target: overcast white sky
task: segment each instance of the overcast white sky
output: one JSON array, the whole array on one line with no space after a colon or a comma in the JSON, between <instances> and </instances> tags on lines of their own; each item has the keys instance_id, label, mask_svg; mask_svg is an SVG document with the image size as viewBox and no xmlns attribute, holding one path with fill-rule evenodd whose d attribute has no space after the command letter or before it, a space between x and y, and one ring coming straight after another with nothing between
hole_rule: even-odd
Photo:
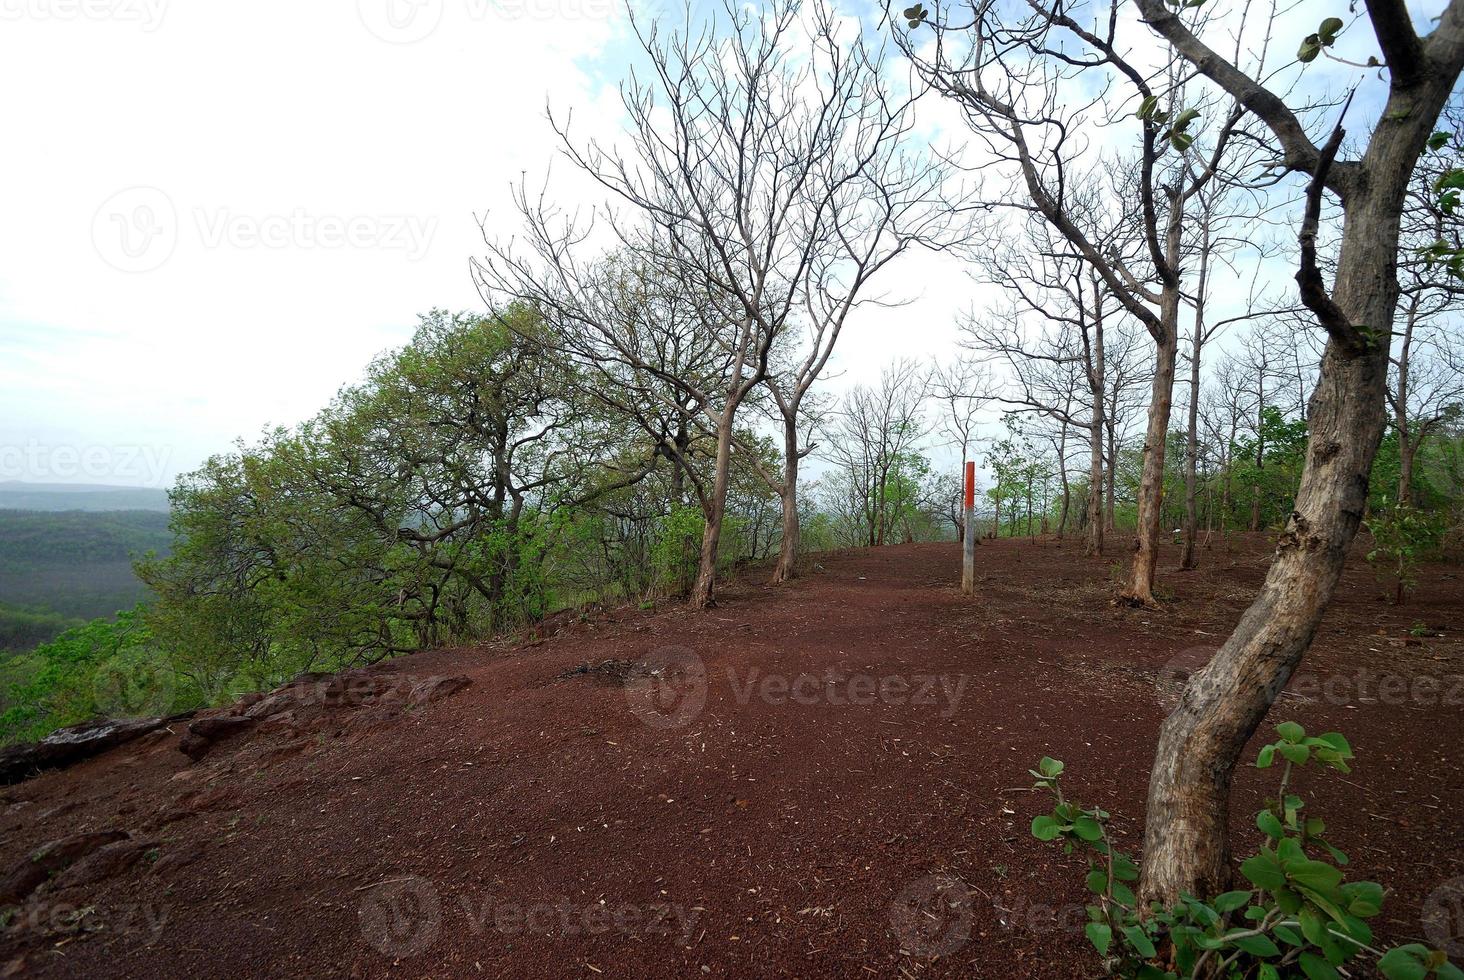
<instances>
[{"instance_id":1,"label":"overcast white sky","mask_svg":"<svg viewBox=\"0 0 1464 980\"><path fill-rule=\"evenodd\" d=\"M468 257L483 252L474 212L510 219L507 186L523 172L539 176L555 154L543 107L575 107L577 124L614 129L622 116L615 88L632 54L619 0L347 0L329 3L263 0L238 5L185 0L0 0L0 128L8 137L0 193L0 479L164 486L240 436L304 419L359 373L372 354L408 339L419 310L481 306L468 273ZM949 343L958 295L898 311L904 326L895 345L856 325L846 344L847 378L871 376L895 353L924 354ZM948 294L968 289L957 275Z\"/></svg>"},{"instance_id":2,"label":"overcast white sky","mask_svg":"<svg viewBox=\"0 0 1464 980\"><path fill-rule=\"evenodd\" d=\"M0 0L0 129L8 138L0 190L0 479L163 486L240 437L307 418L360 372L372 355L409 338L418 311L479 307L467 260L483 251L475 212L512 231L508 186L524 172L537 179L556 154L544 103L575 110L578 127L614 132L622 121L616 86L634 54L620 0L260 0L238 5L184 0ZM834 366L837 387L873 379L894 356L950 356L956 314L978 295L952 260L921 259L916 275L890 270L914 304L852 323ZM574 198L574 182L556 182L556 193Z\"/></svg>"}]
</instances>

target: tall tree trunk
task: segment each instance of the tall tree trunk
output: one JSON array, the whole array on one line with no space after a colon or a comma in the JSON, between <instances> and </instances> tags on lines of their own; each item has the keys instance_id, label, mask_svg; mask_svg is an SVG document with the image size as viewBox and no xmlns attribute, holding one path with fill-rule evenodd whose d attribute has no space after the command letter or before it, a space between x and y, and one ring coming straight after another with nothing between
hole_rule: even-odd
<instances>
[{"instance_id":1,"label":"tall tree trunk","mask_svg":"<svg viewBox=\"0 0 1464 980\"><path fill-rule=\"evenodd\" d=\"M1116 530L1116 480L1118 448L1116 429L1110 419L1108 423L1107 442L1107 463L1105 497L1105 526L1107 531L1112 532Z\"/></svg>"},{"instance_id":2,"label":"tall tree trunk","mask_svg":"<svg viewBox=\"0 0 1464 980\"><path fill-rule=\"evenodd\" d=\"M1103 329L1102 303L1099 282L1095 275L1093 280L1094 302L1094 323L1089 379L1092 402L1092 414L1090 434L1090 460L1088 514L1089 525L1085 556L1099 556L1103 555L1105 522L1103 504L1104 464L1103 439L1106 422L1105 390L1106 384L1105 343Z\"/></svg>"},{"instance_id":3,"label":"tall tree trunk","mask_svg":"<svg viewBox=\"0 0 1464 980\"><path fill-rule=\"evenodd\" d=\"M1130 584L1125 596L1128 600L1146 605L1154 604L1153 587L1160 540L1163 499L1165 455L1178 348L1178 338L1175 332L1178 318L1179 290L1175 288L1166 290L1161 320L1166 326L1165 334L1156 340L1156 359L1138 495L1137 545Z\"/></svg>"},{"instance_id":4,"label":"tall tree trunk","mask_svg":"<svg viewBox=\"0 0 1464 980\"><path fill-rule=\"evenodd\" d=\"M1405 429L1399 429L1399 448L1400 464L1399 481L1397 491L1399 507L1410 507L1412 502L1413 473L1417 448L1415 443L1408 436Z\"/></svg>"},{"instance_id":5,"label":"tall tree trunk","mask_svg":"<svg viewBox=\"0 0 1464 980\"><path fill-rule=\"evenodd\" d=\"M1396 389L1394 400L1394 426L1398 436L1399 461L1400 465L1397 493L1397 502L1399 507L1411 506L1413 495L1413 475L1417 444L1412 437L1412 430L1407 411L1411 370L1411 351L1419 304L1418 296L1410 296L1397 368Z\"/></svg>"},{"instance_id":6,"label":"tall tree trunk","mask_svg":"<svg viewBox=\"0 0 1464 980\"><path fill-rule=\"evenodd\" d=\"M718 421L716 465L712 492L705 515L705 522L698 573L691 593L690 601L693 608L707 608L713 605L720 535L729 483L731 451L736 405L730 398Z\"/></svg>"},{"instance_id":7,"label":"tall tree trunk","mask_svg":"<svg viewBox=\"0 0 1464 980\"><path fill-rule=\"evenodd\" d=\"M799 464L799 448L795 414L793 422L785 419L784 426L785 456L783 485L781 491L782 521L782 534L779 557L771 579L771 584L778 584L794 578L796 574L795 565L799 547L800 529L798 510L797 487Z\"/></svg>"},{"instance_id":8,"label":"tall tree trunk","mask_svg":"<svg viewBox=\"0 0 1464 980\"><path fill-rule=\"evenodd\" d=\"M1210 244L1209 216L1206 214L1201 235L1199 265L1191 350L1184 481L1185 485L1183 549L1179 566L1182 571L1196 568L1196 540L1198 532L1197 499L1197 477L1199 446L1198 431L1202 350L1205 340L1204 320Z\"/></svg>"}]
</instances>

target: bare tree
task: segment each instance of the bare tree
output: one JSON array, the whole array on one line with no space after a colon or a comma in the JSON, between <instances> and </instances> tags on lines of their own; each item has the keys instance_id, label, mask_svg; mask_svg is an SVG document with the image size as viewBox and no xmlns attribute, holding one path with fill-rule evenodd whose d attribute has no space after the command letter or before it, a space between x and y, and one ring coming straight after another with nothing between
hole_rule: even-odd
<instances>
[{"instance_id":1,"label":"bare tree","mask_svg":"<svg viewBox=\"0 0 1464 980\"><path fill-rule=\"evenodd\" d=\"M1217 129L1212 148L1202 156L1187 128L1214 99L1187 100L1176 69L1169 73L1167 90L1155 91L1152 74L1132 61L1117 38L1118 12L1089 30L1063 7L1032 0L1022 13L1008 17L1006 7L974 0L962 14L965 23L928 21L936 33L933 48L918 47L904 34L896 34L923 77L962 109L971 128L1000 161L1015 167L1022 189L1002 204L1039 213L1101 277L1109 291L1148 332L1156 348L1139 496L1138 542L1126 598L1151 605L1160 536L1165 451L1179 342L1184 219L1193 198L1216 176L1229 141L1245 111L1237 100ZM1124 105L1137 112L1138 156L1120 166L1133 190L1120 198L1134 206L1134 250L1104 249L1074 217L1076 200L1069 196L1069 171L1087 146L1076 135L1115 116ZM1103 71L1108 81L1095 97L1072 99L1074 92L1062 83L1075 69Z\"/></svg>"},{"instance_id":2,"label":"bare tree","mask_svg":"<svg viewBox=\"0 0 1464 980\"><path fill-rule=\"evenodd\" d=\"M551 118L569 159L611 193L612 201L587 221L559 215L543 201L518 195L533 258L517 255L512 244L490 244L490 257L474 266L484 293L520 299L594 332L619 350L635 346L640 320L602 322L603 305L588 301L585 279L594 280L596 263L579 258L597 217L638 261L685 294L681 307L724 354L726 368L713 387L685 386L698 419L715 437L713 476L704 501L705 525L692 604L711 605L739 410L764 384L777 344L808 310L822 311L826 329L848 311L867 278L912 239L909 228L896 229L931 190L931 170L910 163L892 148L906 125L902 105L885 103L873 60L840 44L832 15L821 5L806 9L791 0L773 0L758 10L726 3L719 17L666 35L633 19L634 31L651 65L649 81L633 76L621 89L629 124L623 146L575 142L567 121ZM857 206L881 195L867 170L872 159L887 168L874 173L896 183L895 203L885 210ZM637 355L634 366L675 385L683 381L648 357ZM816 348L804 377L809 384L826 358ZM791 428L796 442L796 406L790 401ZM790 458L796 488L797 451ZM628 343L610 337L628 331Z\"/></svg>"},{"instance_id":3,"label":"bare tree","mask_svg":"<svg viewBox=\"0 0 1464 980\"><path fill-rule=\"evenodd\" d=\"M1460 247L1460 223L1454 211L1441 206L1435 186L1457 162L1456 153L1426 155L1416 169L1406 200L1402 231L1405 246L1400 255L1400 316L1394 327L1388 399L1398 443L1399 473L1396 501L1399 506L1412 506L1415 462L1422 444L1445 424L1464 413L1464 346L1458 338L1458 315L1464 307L1464 289L1446 266L1431 260L1428 250L1439 242L1454 250ZM1464 104L1456 99L1445 109L1446 125L1456 133L1464 129Z\"/></svg>"},{"instance_id":4,"label":"bare tree","mask_svg":"<svg viewBox=\"0 0 1464 980\"><path fill-rule=\"evenodd\" d=\"M1045 415L1059 423L1065 508L1067 499L1066 436L1071 427L1087 431L1090 452L1086 555L1100 555L1104 546L1104 440L1108 436L1107 373L1104 324L1110 298L1097 272L1044 221L1027 221L1023 236L981 256L985 281L1004 287L1012 298L1012 307L992 317L972 318L962 325L965 343L1006 365L1011 383L1002 400L1012 407ZM1090 222L1101 207L1093 194L1082 210L1090 221L1088 234L1098 241L1106 234ZM1077 400L1076 388L1083 387L1087 397Z\"/></svg>"},{"instance_id":5,"label":"bare tree","mask_svg":"<svg viewBox=\"0 0 1464 980\"><path fill-rule=\"evenodd\" d=\"M846 393L832 429L824 455L847 475L845 488L851 499L851 510L858 516L867 546L883 546L900 517L898 505L912 474L909 464L929 426L923 414L927 378L923 367L911 359L899 359L884 370L878 387L856 386Z\"/></svg>"}]
</instances>

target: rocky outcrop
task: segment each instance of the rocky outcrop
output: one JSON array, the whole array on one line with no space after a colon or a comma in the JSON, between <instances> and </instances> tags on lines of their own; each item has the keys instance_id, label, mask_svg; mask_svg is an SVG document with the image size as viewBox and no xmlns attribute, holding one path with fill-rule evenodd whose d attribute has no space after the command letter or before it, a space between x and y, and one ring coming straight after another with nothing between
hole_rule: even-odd
<instances>
[{"instance_id":1,"label":"rocky outcrop","mask_svg":"<svg viewBox=\"0 0 1464 980\"><path fill-rule=\"evenodd\" d=\"M179 749L196 761L206 756L218 743L256 728L262 733L288 735L334 727L358 732L385 723L407 708L416 708L448 697L471 685L467 676L433 675L424 677L392 673L374 668L363 668L332 675L308 673L268 693L247 695L230 707L200 713L179 741Z\"/></svg>"},{"instance_id":2,"label":"rocky outcrop","mask_svg":"<svg viewBox=\"0 0 1464 980\"><path fill-rule=\"evenodd\" d=\"M95 721L60 729L37 742L14 745L0 751L0 784L9 785L19 782L47 769L62 768L91 757L164 727L170 719L150 718Z\"/></svg>"},{"instance_id":3,"label":"rocky outcrop","mask_svg":"<svg viewBox=\"0 0 1464 980\"><path fill-rule=\"evenodd\" d=\"M53 876L84 858L115 843L130 841L130 835L121 830L75 834L46 844L23 859L0 880L0 906L20 903Z\"/></svg>"}]
</instances>

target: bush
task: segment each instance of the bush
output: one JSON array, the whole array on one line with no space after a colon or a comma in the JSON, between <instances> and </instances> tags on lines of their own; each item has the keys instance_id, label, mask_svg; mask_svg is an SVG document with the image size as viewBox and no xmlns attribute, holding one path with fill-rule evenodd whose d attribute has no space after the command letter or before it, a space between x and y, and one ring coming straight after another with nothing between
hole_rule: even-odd
<instances>
[{"instance_id":1,"label":"bush","mask_svg":"<svg viewBox=\"0 0 1464 980\"><path fill-rule=\"evenodd\" d=\"M1030 832L1041 841L1061 840L1067 853L1079 850L1089 854L1088 889L1094 896L1085 933L1113 975L1140 980L1175 980L1184 977L1332 980L1341 976L1339 968L1365 954L1378 956L1377 967L1389 980L1422 980L1427 976L1464 980L1464 974L1441 953L1413 943L1382 953L1373 948L1373 932L1366 922L1380 913L1385 891L1377 882L1345 882L1342 869L1348 857L1325 838L1325 823L1318 817L1303 817L1304 801L1290 791L1293 774L1313 762L1346 774L1353 752L1339 732L1309 738L1301 726L1289 721L1276 727L1281 739L1260 749L1256 766L1265 770L1283 762L1277 795L1257 816L1256 824L1264 836L1259 851L1239 868L1250 886L1206 899L1185 895L1175 908L1154 905L1142 917L1131 884L1139 879L1138 864L1110 846L1107 812L1066 800L1060 785L1063 763L1045 757L1034 772L1037 788L1051 792L1057 802L1051 813L1035 817Z\"/></svg>"}]
</instances>

